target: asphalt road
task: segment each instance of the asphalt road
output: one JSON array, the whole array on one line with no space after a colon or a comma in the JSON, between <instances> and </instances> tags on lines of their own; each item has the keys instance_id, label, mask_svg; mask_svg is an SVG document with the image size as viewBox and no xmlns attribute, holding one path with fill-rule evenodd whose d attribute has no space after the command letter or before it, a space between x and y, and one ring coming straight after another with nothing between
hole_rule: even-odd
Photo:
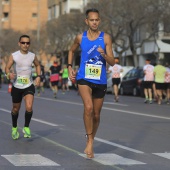
<instances>
[{"instance_id":1,"label":"asphalt road","mask_svg":"<svg viewBox=\"0 0 170 170\"><path fill-rule=\"evenodd\" d=\"M10 113L12 105L10 95L7 91L7 87L5 84L0 91L0 163L0 170L170 170L170 105L163 104L158 106L156 103L150 104L143 104L144 99L139 97L125 96L120 96L120 101L117 103L113 102L113 97L110 93L106 95L101 115L101 122L95 140L94 146L95 158L91 160L85 158L83 152L86 143L84 126L83 121L83 107L81 98L76 91L72 90L63 95L60 90L57 99L53 99L52 91L48 89L39 97L35 96L33 117L30 126L32 133L32 138L28 139L24 138L22 132L22 128L24 124L24 100L21 108L18 123L20 138L17 140L12 140L11 135L11 118Z\"/></svg>"}]
</instances>

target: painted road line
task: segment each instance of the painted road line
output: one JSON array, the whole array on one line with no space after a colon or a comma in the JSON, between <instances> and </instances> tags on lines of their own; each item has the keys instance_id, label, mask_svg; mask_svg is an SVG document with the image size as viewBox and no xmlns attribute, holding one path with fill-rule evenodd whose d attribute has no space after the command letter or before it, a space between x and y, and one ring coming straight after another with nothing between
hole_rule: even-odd
<instances>
[{"instance_id":1,"label":"painted road line","mask_svg":"<svg viewBox=\"0 0 170 170\"><path fill-rule=\"evenodd\" d=\"M102 110L107 110L119 112L124 113L131 114L139 116L143 116L148 117L161 119L170 120L170 117L160 116L153 115L149 114L145 114L143 113L130 111L118 109L108 108L110 107L104 107L103 105ZM52 101L64 103L78 105L83 106L83 104L74 102L69 102L61 100L57 100L48 98L38 97L40 99Z\"/></svg>"},{"instance_id":2,"label":"painted road line","mask_svg":"<svg viewBox=\"0 0 170 170\"><path fill-rule=\"evenodd\" d=\"M41 123L55 127L57 126L61 126L60 125L52 123L38 119L34 118L31 119L31 120ZM63 126L63 125L62 124L62 126Z\"/></svg>"},{"instance_id":3,"label":"painted road line","mask_svg":"<svg viewBox=\"0 0 170 170\"><path fill-rule=\"evenodd\" d=\"M41 99L49 101L61 102L62 103L71 104L83 106L83 104L81 103L73 102L61 100L57 99L53 99L44 97L38 97L34 96L36 97L34 98Z\"/></svg>"},{"instance_id":4,"label":"painted road line","mask_svg":"<svg viewBox=\"0 0 170 170\"><path fill-rule=\"evenodd\" d=\"M41 123L51 126L55 127L58 126L62 126L64 125L60 125L48 122L40 119L32 118L31 120ZM0 108L0 110L6 112L11 113L11 111L9 110L5 110L7 109Z\"/></svg>"},{"instance_id":5,"label":"painted road line","mask_svg":"<svg viewBox=\"0 0 170 170\"><path fill-rule=\"evenodd\" d=\"M16 154L12 155L0 155L5 158L11 163L15 166L60 166L60 164L58 164L53 161L38 154Z\"/></svg>"},{"instance_id":6,"label":"painted road line","mask_svg":"<svg viewBox=\"0 0 170 170\"><path fill-rule=\"evenodd\" d=\"M164 152L166 153L152 153L155 155L168 159L170 159L170 153L168 152Z\"/></svg>"},{"instance_id":7,"label":"painted road line","mask_svg":"<svg viewBox=\"0 0 170 170\"><path fill-rule=\"evenodd\" d=\"M144 152L131 148L118 144L112 142L102 139L95 137L95 140L103 143L117 147L122 149L130 151L136 153L140 154L144 154Z\"/></svg>"},{"instance_id":8,"label":"painted road line","mask_svg":"<svg viewBox=\"0 0 170 170\"><path fill-rule=\"evenodd\" d=\"M158 116L149 114L145 114L143 113L130 111L118 109L114 109L106 107L102 107L102 109L108 110L115 111L123 113L134 114L132 115L142 116L156 118L161 119L170 120L170 117Z\"/></svg>"},{"instance_id":9,"label":"painted road line","mask_svg":"<svg viewBox=\"0 0 170 170\"><path fill-rule=\"evenodd\" d=\"M147 164L145 163L131 159L125 158L115 154L95 154L93 160L100 163L104 165L108 165L112 166L117 165L138 165ZM86 158L86 155L85 154L81 154L79 155L83 157Z\"/></svg>"},{"instance_id":10,"label":"painted road line","mask_svg":"<svg viewBox=\"0 0 170 170\"><path fill-rule=\"evenodd\" d=\"M119 103L109 102L103 102L103 104L108 104L121 106L126 106L124 107L129 106L129 105Z\"/></svg>"},{"instance_id":11,"label":"painted road line","mask_svg":"<svg viewBox=\"0 0 170 170\"><path fill-rule=\"evenodd\" d=\"M111 145L119 148L127 150L133 152L143 154L144 152L133 149L128 147L117 144L103 139L97 138L95 138L96 141L103 142L103 143ZM32 119L32 120L37 121L41 123L46 124L52 126L59 126L59 125L48 122L41 120L33 118ZM6 112L10 113L10 111L5 109L0 108L0 110Z\"/></svg>"}]
</instances>

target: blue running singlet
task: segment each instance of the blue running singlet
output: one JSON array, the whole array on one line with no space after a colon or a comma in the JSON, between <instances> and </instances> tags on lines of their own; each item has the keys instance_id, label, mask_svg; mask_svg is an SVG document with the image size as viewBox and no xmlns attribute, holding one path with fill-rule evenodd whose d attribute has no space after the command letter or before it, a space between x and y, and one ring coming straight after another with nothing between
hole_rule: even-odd
<instances>
[{"instance_id":1,"label":"blue running singlet","mask_svg":"<svg viewBox=\"0 0 170 170\"><path fill-rule=\"evenodd\" d=\"M106 62L105 60L100 54L97 50L99 46L106 51L104 40L104 32L101 32L99 36L96 40L89 40L87 36L87 32L86 30L83 34L82 39L80 46L81 50L81 58L80 67L78 71L76 79L78 80L83 79L90 82L97 84L107 84L106 66Z\"/></svg>"}]
</instances>

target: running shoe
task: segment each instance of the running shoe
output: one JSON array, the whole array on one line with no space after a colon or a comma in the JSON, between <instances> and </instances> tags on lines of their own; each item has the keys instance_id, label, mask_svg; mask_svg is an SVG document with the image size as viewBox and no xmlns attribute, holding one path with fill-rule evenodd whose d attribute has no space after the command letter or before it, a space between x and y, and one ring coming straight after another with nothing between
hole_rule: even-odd
<instances>
[{"instance_id":1,"label":"running shoe","mask_svg":"<svg viewBox=\"0 0 170 170\"><path fill-rule=\"evenodd\" d=\"M152 104L152 100L151 101L150 99L149 104Z\"/></svg>"},{"instance_id":2,"label":"running shoe","mask_svg":"<svg viewBox=\"0 0 170 170\"><path fill-rule=\"evenodd\" d=\"M29 127L24 127L23 129L24 137L27 138L31 138L31 132Z\"/></svg>"},{"instance_id":3,"label":"running shoe","mask_svg":"<svg viewBox=\"0 0 170 170\"><path fill-rule=\"evenodd\" d=\"M55 92L54 94L54 98L56 99L57 98L57 94Z\"/></svg>"},{"instance_id":4,"label":"running shoe","mask_svg":"<svg viewBox=\"0 0 170 170\"><path fill-rule=\"evenodd\" d=\"M144 103L147 103L148 101L148 99L146 99L145 98Z\"/></svg>"},{"instance_id":5,"label":"running shoe","mask_svg":"<svg viewBox=\"0 0 170 170\"><path fill-rule=\"evenodd\" d=\"M18 133L17 127L12 127L12 137L15 141L16 140L19 138L19 131Z\"/></svg>"}]
</instances>

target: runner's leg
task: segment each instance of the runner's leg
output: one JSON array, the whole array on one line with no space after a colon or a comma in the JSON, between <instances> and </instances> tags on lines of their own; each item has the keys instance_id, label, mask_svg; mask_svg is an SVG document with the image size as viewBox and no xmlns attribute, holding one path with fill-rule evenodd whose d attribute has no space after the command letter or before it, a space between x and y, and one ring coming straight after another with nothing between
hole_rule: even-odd
<instances>
[{"instance_id":1,"label":"runner's leg","mask_svg":"<svg viewBox=\"0 0 170 170\"><path fill-rule=\"evenodd\" d=\"M93 118L93 139L95 137L97 130L99 126L100 120L100 114L104 99L105 98L94 98L93 101L93 115L94 113Z\"/></svg>"},{"instance_id":2,"label":"runner's leg","mask_svg":"<svg viewBox=\"0 0 170 170\"><path fill-rule=\"evenodd\" d=\"M12 120L12 125L13 127L17 127L17 123L19 112L21 106L21 102L19 103L13 103L13 107L11 112Z\"/></svg>"},{"instance_id":3,"label":"runner's leg","mask_svg":"<svg viewBox=\"0 0 170 170\"><path fill-rule=\"evenodd\" d=\"M23 126L28 127L29 127L30 122L32 117L33 112L32 105L33 107L34 96L31 94L27 94L27 96L26 94L24 98L25 102L25 109L26 107L25 116L25 125Z\"/></svg>"},{"instance_id":4,"label":"runner's leg","mask_svg":"<svg viewBox=\"0 0 170 170\"><path fill-rule=\"evenodd\" d=\"M88 140L87 139L87 144L85 149L84 152L86 153L87 157L88 158L92 158L94 157L93 150L93 140L94 142L93 135L93 109L92 94L92 90L89 86L85 85L78 85L78 87L80 95L82 98L84 105L84 116L83 114L85 128Z\"/></svg>"}]
</instances>

